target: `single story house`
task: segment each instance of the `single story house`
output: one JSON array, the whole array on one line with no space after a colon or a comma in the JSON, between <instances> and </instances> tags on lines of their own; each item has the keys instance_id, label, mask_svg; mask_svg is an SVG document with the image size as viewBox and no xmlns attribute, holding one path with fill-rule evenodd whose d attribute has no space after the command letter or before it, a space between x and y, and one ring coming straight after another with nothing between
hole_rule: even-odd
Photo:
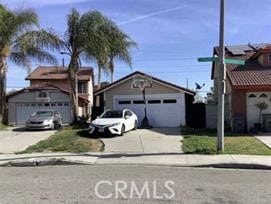
<instances>
[{"instance_id":1,"label":"single story house","mask_svg":"<svg viewBox=\"0 0 271 204\"><path fill-rule=\"evenodd\" d=\"M259 44L238 45L230 46L226 46L225 54L227 58L245 60L245 65L226 64L226 82L225 105L225 124L237 132L244 132L249 131L254 127L256 123L261 123L264 131L271 131L271 48L270 44L264 43ZM215 99L217 102L217 84L218 82L217 77L218 63L214 61L212 68L212 75L211 77L214 81L214 89ZM261 103L266 104L267 108L263 110L260 116L260 110L256 105ZM215 46L213 56L219 56L219 48Z\"/></svg>"},{"instance_id":2,"label":"single story house","mask_svg":"<svg viewBox=\"0 0 271 204\"><path fill-rule=\"evenodd\" d=\"M140 89L134 86L135 79L148 79L150 83L150 86L146 88L146 106L148 119L151 126L156 127L178 127L182 125L187 125L191 120L189 113L189 108L191 106L195 92L177 85L165 81L157 78L138 71L137 71L120 79L109 85L94 92L94 96L100 99L99 103L102 107L103 110L112 109L131 109L138 117L140 124L144 116L144 104L142 92Z\"/></svg>"}]
</instances>

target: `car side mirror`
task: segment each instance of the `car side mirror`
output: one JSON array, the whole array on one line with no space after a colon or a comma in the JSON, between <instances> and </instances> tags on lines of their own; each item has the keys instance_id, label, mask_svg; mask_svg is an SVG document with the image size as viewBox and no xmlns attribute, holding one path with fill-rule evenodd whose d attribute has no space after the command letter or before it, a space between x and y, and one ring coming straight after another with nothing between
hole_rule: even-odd
<instances>
[{"instance_id":1,"label":"car side mirror","mask_svg":"<svg viewBox=\"0 0 271 204\"><path fill-rule=\"evenodd\" d=\"M130 118L131 117L127 115L124 117L126 120Z\"/></svg>"},{"instance_id":2,"label":"car side mirror","mask_svg":"<svg viewBox=\"0 0 271 204\"><path fill-rule=\"evenodd\" d=\"M100 117L101 116L97 116L98 120Z\"/></svg>"}]
</instances>

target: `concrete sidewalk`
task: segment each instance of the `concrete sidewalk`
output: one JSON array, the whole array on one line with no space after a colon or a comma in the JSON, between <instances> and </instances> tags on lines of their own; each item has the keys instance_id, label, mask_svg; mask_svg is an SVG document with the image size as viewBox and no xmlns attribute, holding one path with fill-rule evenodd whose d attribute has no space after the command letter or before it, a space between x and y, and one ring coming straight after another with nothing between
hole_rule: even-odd
<instances>
[{"instance_id":1,"label":"concrete sidewalk","mask_svg":"<svg viewBox=\"0 0 271 204\"><path fill-rule=\"evenodd\" d=\"M29 163L33 162L46 164L47 161L54 160L58 160L75 163L86 164L107 164L120 165L124 164L133 165L152 165L175 166L189 167L202 166L234 166L238 166L242 165L249 168L254 167L262 167L266 168L271 169L271 156L240 155L191 155L171 153L159 154L155 153L143 154L134 154L100 153L102 152L95 153L91 152L91 153L78 154L68 153L44 153L22 154L18 155L12 154L0 154L0 165L4 166L5 165L12 163L28 162Z\"/></svg>"},{"instance_id":2,"label":"concrete sidewalk","mask_svg":"<svg viewBox=\"0 0 271 204\"><path fill-rule=\"evenodd\" d=\"M261 132L258 134L253 136L256 138L270 148L271 148L271 137L270 133L265 133Z\"/></svg>"}]
</instances>

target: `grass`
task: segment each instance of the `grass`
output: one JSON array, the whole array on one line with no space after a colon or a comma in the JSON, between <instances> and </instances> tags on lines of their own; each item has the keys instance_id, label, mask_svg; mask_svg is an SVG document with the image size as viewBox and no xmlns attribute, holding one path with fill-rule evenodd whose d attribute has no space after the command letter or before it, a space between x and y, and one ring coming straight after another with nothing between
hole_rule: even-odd
<instances>
[{"instance_id":1,"label":"grass","mask_svg":"<svg viewBox=\"0 0 271 204\"><path fill-rule=\"evenodd\" d=\"M216 147L216 130L198 130L187 128L182 128L182 135L184 135L183 143L182 148L184 153L193 154L217 154ZM223 154L235 154L258 155L271 155L271 149L262 143L254 137L248 134L242 134L242 135L234 133L229 132L225 132L225 144L224 142L225 148Z\"/></svg>"},{"instance_id":2,"label":"grass","mask_svg":"<svg viewBox=\"0 0 271 204\"><path fill-rule=\"evenodd\" d=\"M34 145L30 146L25 150L17 153L24 153L43 152L47 151L52 152L71 152L78 153L92 151L103 151L103 144L101 140L97 139L89 138L89 135L87 129L83 127L77 126L70 126L64 128L48 138L48 139L41 141Z\"/></svg>"},{"instance_id":3,"label":"grass","mask_svg":"<svg viewBox=\"0 0 271 204\"><path fill-rule=\"evenodd\" d=\"M0 124L0 131L3 130L4 130L8 127L7 126L1 123Z\"/></svg>"}]
</instances>

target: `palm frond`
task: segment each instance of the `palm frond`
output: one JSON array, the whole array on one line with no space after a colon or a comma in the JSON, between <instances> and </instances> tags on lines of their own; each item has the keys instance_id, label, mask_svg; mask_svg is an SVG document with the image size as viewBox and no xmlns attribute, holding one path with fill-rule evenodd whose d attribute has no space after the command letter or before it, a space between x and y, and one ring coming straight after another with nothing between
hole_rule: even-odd
<instances>
[{"instance_id":1,"label":"palm frond","mask_svg":"<svg viewBox=\"0 0 271 204\"><path fill-rule=\"evenodd\" d=\"M65 42L55 33L51 30L46 30L42 29L40 30L36 30L27 32L18 37L14 43L14 47L21 47L25 45L30 45L36 47L42 48L50 50L56 50L65 49Z\"/></svg>"}]
</instances>

